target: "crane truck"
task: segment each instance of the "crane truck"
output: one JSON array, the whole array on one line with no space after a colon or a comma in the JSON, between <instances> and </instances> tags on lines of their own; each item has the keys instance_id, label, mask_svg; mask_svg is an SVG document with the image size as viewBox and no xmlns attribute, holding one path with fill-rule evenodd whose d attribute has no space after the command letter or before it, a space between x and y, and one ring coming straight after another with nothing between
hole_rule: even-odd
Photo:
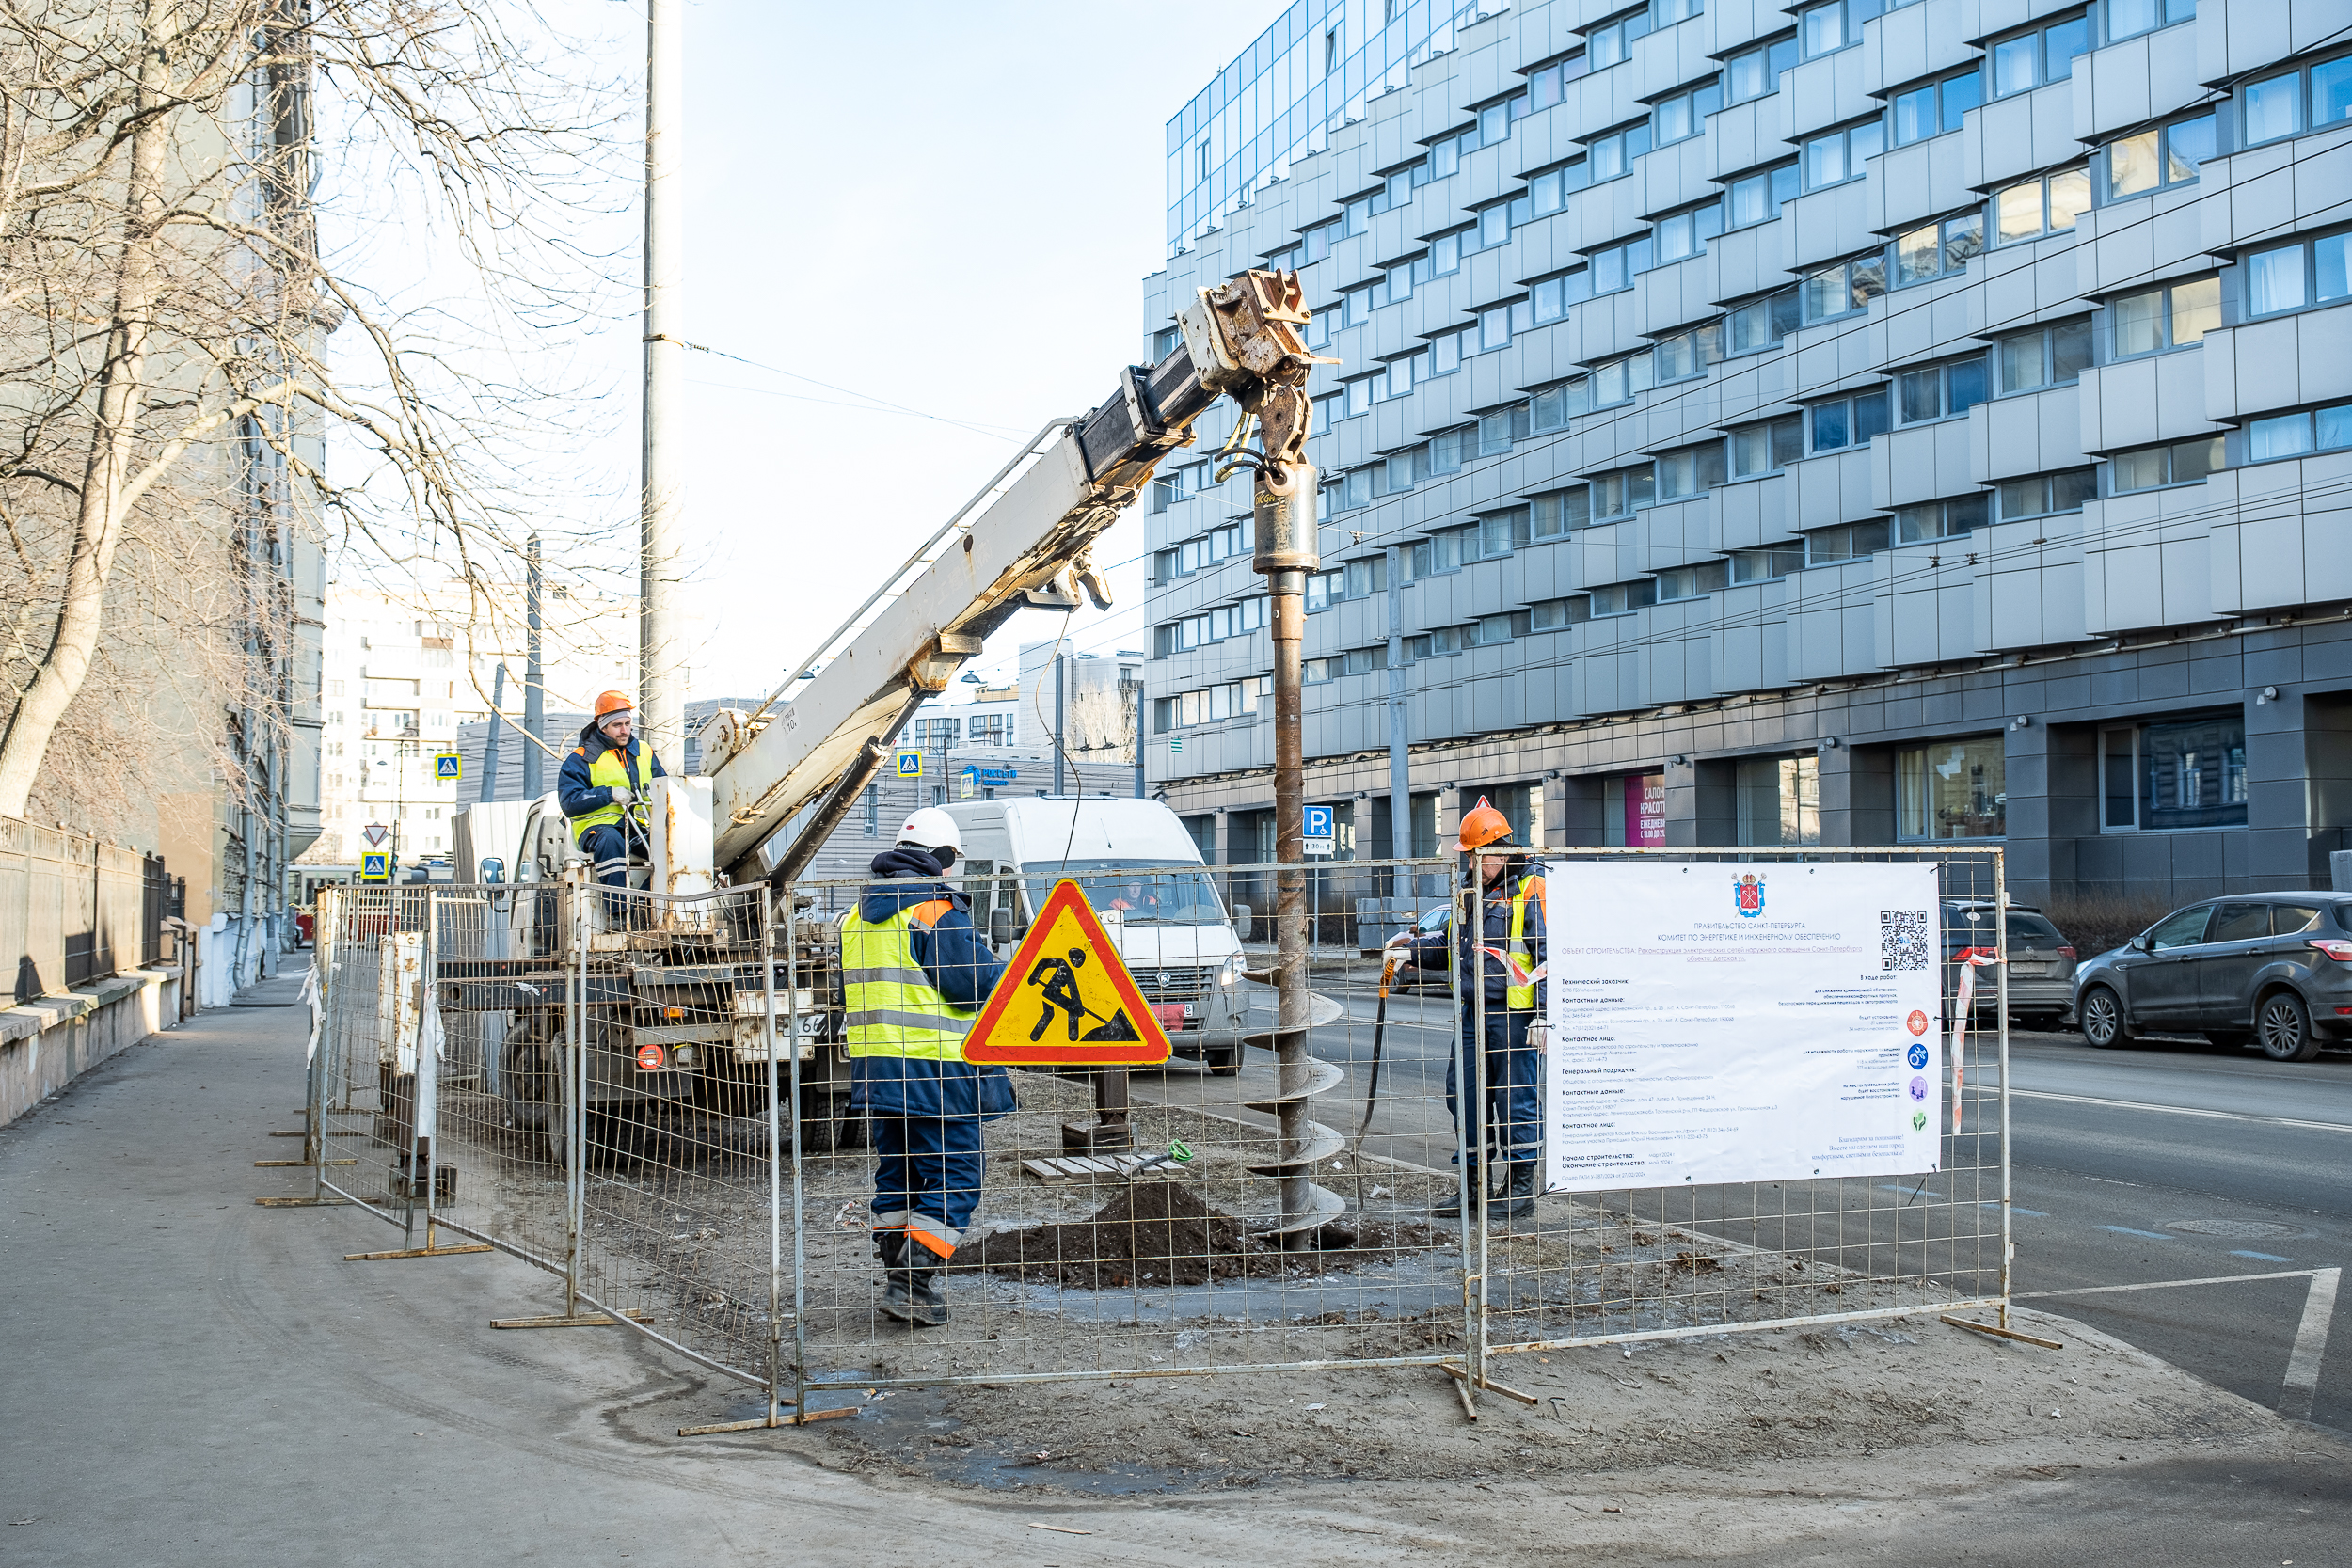
<instances>
[{"instance_id":1,"label":"crane truck","mask_svg":"<svg viewBox=\"0 0 2352 1568\"><path fill-rule=\"evenodd\" d=\"M1302 460L1312 410L1304 385L1311 366L1297 274L1255 270L1198 296L1179 316L1179 343L1156 365L1123 368L1116 393L1085 416L1053 420L868 598L757 710L723 710L704 730L704 774L657 780L645 819L648 855L630 879L661 898L571 895L584 864L553 795L531 802L499 904L503 924L481 957L443 957L434 970L442 1009L501 1016L484 1080L504 1099L508 1122L533 1134L545 1158L565 1158L560 1061L576 1026L585 1044L585 1111L609 1122L659 1103L749 1106L766 1070L765 1003L757 901L724 894L757 886L784 895L875 776L918 704L944 689L995 629L1022 609L1109 608L1109 590L1091 550L1221 395L1243 410L1225 455L1311 498L1315 471ZM820 1152L851 1135L834 923L821 911L775 906L775 989L793 988L790 1050L803 1061L798 1124L804 1149ZM576 991L564 986L567 965L584 970ZM1253 420L1260 445L1243 444Z\"/></svg>"}]
</instances>

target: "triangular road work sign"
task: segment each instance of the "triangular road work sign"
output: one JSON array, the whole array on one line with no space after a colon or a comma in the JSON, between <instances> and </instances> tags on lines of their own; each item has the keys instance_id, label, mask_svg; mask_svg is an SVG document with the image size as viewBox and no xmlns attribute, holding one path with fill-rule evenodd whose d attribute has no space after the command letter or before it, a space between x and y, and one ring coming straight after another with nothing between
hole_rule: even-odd
<instances>
[{"instance_id":1,"label":"triangular road work sign","mask_svg":"<svg viewBox=\"0 0 2352 1568\"><path fill-rule=\"evenodd\" d=\"M1172 1053L1167 1036L1076 881L1065 879L1056 884L963 1043L964 1060L982 1065L1160 1065Z\"/></svg>"}]
</instances>

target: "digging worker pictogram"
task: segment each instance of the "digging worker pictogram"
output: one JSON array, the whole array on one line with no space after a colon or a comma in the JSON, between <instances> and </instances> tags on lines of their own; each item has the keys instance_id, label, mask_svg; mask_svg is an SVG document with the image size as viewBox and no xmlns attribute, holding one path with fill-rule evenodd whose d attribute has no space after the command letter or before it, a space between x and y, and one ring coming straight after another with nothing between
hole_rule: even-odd
<instances>
[{"instance_id":1,"label":"digging worker pictogram","mask_svg":"<svg viewBox=\"0 0 2352 1568\"><path fill-rule=\"evenodd\" d=\"M1064 1022L1069 1042L1134 1040L1139 1037L1122 1007L1106 1018L1088 1007L1081 993L1077 973L1089 960L1083 948L1069 947L1066 958L1044 958L1034 966L1024 983L1040 993L1041 1015L1028 1035L1032 1043L1041 1040L1056 1022L1057 1009ZM1081 1036L1081 1026L1088 1018L1102 1019L1100 1025Z\"/></svg>"},{"instance_id":2,"label":"digging worker pictogram","mask_svg":"<svg viewBox=\"0 0 2352 1568\"><path fill-rule=\"evenodd\" d=\"M1433 966L1441 952L1455 976L1478 975L1485 996L1484 1077L1486 1105L1471 1107L1466 1123L1462 1108L1477 1046L1478 1012L1472 993L1462 990L1460 1048L1447 1069L1447 1104L1463 1132L1468 1163L1458 1193L1433 1212L1440 1217L1457 1217L1475 1198L1481 1161L1491 1152L1510 1168L1504 1204L1489 1211L1494 1217L1521 1217L1534 1211L1543 1142L1542 1057L1545 1044L1546 908L1543 878L1513 842L1509 820L1483 798L1463 819L1455 850L1470 859L1462 875L1466 889L1475 877L1482 889L1483 931L1472 933L1462 920L1448 923L1465 928L1397 937L1389 945L1411 944L1416 962Z\"/></svg>"},{"instance_id":3,"label":"digging worker pictogram","mask_svg":"<svg viewBox=\"0 0 2352 1568\"><path fill-rule=\"evenodd\" d=\"M852 1079L851 1114L867 1117L878 1159L872 1205L875 1243L885 1269L884 1312L915 1326L945 1323L949 1307L935 1280L977 1207L984 1171L983 1123L1015 1109L1011 1083L1002 1067L977 1067L961 1060L963 1039L1003 971L972 922L968 899L939 879L961 854L961 832L946 811L923 807L905 820L893 847L871 862L878 884L868 886L842 927L842 958Z\"/></svg>"}]
</instances>

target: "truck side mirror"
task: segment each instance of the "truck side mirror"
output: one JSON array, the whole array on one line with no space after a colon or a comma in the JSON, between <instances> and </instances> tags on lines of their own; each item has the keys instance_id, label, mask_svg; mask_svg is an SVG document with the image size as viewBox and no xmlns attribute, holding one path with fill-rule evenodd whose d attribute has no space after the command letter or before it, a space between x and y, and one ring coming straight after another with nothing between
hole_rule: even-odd
<instances>
[{"instance_id":1,"label":"truck side mirror","mask_svg":"<svg viewBox=\"0 0 2352 1568\"><path fill-rule=\"evenodd\" d=\"M504 879L504 863L502 859L495 857L482 859L479 865L479 880L486 885L501 884Z\"/></svg>"},{"instance_id":2,"label":"truck side mirror","mask_svg":"<svg viewBox=\"0 0 2352 1568\"><path fill-rule=\"evenodd\" d=\"M1246 903L1240 903L1232 906L1232 921L1238 941L1246 942L1251 939L1252 926L1252 907Z\"/></svg>"},{"instance_id":3,"label":"truck side mirror","mask_svg":"<svg viewBox=\"0 0 2352 1568\"><path fill-rule=\"evenodd\" d=\"M989 938L992 943L1000 948L1009 945L1015 940L1013 912L1009 908L999 906L991 911L989 918Z\"/></svg>"}]
</instances>

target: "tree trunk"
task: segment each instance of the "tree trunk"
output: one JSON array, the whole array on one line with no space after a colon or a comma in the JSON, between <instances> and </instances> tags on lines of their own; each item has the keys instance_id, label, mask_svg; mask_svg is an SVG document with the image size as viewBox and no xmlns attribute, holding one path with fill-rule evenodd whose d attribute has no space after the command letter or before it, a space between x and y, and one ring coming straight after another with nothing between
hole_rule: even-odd
<instances>
[{"instance_id":1,"label":"tree trunk","mask_svg":"<svg viewBox=\"0 0 2352 1568\"><path fill-rule=\"evenodd\" d=\"M161 186L172 117L163 109L168 71L165 49L155 32L157 0L151 0L145 19L148 43L139 94L140 119L133 134L124 199L121 257L103 365L97 380L95 420L76 519L75 538L52 640L0 742L0 816L22 817L55 729L84 683L100 633L107 581L130 507L129 476L147 401L144 372L161 238Z\"/></svg>"}]
</instances>

